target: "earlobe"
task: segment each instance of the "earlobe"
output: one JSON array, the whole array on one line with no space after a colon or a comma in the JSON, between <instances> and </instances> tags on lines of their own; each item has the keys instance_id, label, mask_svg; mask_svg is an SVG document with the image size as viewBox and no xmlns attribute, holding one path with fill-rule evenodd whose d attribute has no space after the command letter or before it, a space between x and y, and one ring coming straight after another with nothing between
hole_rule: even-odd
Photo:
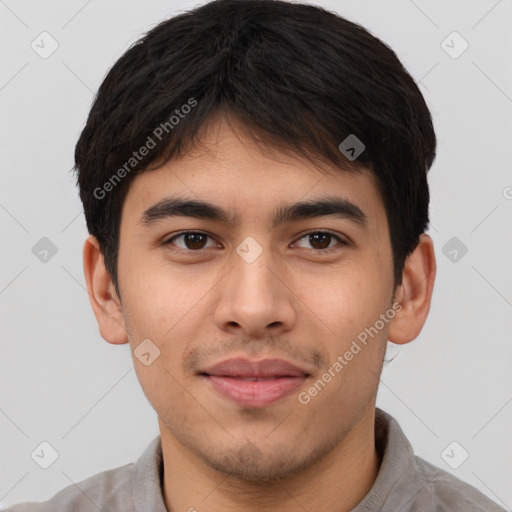
<instances>
[{"instance_id":1,"label":"earlobe","mask_svg":"<svg viewBox=\"0 0 512 512\"><path fill-rule=\"evenodd\" d=\"M122 344L128 342L128 338L126 333L122 308L119 298L116 293L111 277L104 264L104 259L99 247L97 239L91 234L85 241L83 251L83 258L84 272L91 305L97 321L102 338L108 342L114 344Z\"/></svg>"},{"instance_id":2,"label":"earlobe","mask_svg":"<svg viewBox=\"0 0 512 512\"><path fill-rule=\"evenodd\" d=\"M422 233L418 246L407 258L402 275L402 283L395 295L395 302L400 303L402 307L391 322L388 334L389 341L398 344L405 344L415 339L421 331L428 315L430 307L436 272L436 266L433 242L430 236Z\"/></svg>"}]
</instances>

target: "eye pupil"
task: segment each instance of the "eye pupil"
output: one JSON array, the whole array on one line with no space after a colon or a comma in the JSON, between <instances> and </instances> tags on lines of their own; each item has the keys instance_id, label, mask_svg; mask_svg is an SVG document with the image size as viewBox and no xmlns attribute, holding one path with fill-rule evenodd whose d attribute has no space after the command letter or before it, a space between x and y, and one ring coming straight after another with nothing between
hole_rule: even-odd
<instances>
[{"instance_id":1,"label":"eye pupil","mask_svg":"<svg viewBox=\"0 0 512 512\"><path fill-rule=\"evenodd\" d=\"M198 233L187 233L185 236L185 243L189 249L199 249L203 248L204 244L203 242L202 244L200 240L202 237L204 243L205 237L206 238L204 234Z\"/></svg>"},{"instance_id":2,"label":"eye pupil","mask_svg":"<svg viewBox=\"0 0 512 512\"><path fill-rule=\"evenodd\" d=\"M328 233L314 233L309 235L310 237L310 241L315 249L324 249L328 247L329 248L331 235ZM317 243L320 242L320 247L315 246L315 243Z\"/></svg>"}]
</instances>

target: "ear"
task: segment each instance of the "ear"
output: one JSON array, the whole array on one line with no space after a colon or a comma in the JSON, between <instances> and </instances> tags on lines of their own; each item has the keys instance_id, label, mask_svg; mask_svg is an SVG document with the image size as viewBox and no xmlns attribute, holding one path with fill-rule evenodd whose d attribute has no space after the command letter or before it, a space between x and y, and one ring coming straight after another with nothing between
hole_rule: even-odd
<instances>
[{"instance_id":1,"label":"ear","mask_svg":"<svg viewBox=\"0 0 512 512\"><path fill-rule=\"evenodd\" d=\"M83 256L84 272L91 305L97 321L102 338L108 342L114 344L122 344L128 342L121 302L116 292L110 275L105 266L103 256L100 250L98 241L94 236L90 235L85 242L83 250Z\"/></svg>"},{"instance_id":2,"label":"ear","mask_svg":"<svg viewBox=\"0 0 512 512\"><path fill-rule=\"evenodd\" d=\"M421 234L419 244L406 260L402 276L402 283L396 290L394 301L401 304L402 308L391 321L388 333L388 340L396 344L405 344L415 339L421 331L426 320L430 307L436 272L436 266L433 242L429 235Z\"/></svg>"}]
</instances>

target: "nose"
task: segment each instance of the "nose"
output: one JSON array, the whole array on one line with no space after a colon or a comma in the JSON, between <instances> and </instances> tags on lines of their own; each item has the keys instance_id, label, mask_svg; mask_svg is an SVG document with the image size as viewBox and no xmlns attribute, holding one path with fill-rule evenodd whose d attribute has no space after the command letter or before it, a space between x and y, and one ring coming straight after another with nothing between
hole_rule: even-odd
<instances>
[{"instance_id":1,"label":"nose","mask_svg":"<svg viewBox=\"0 0 512 512\"><path fill-rule=\"evenodd\" d=\"M237 253L233 252L230 270L220 284L220 290L214 313L214 321L219 329L235 334L252 338L264 338L270 335L274 336L292 329L297 317L292 301L294 295L284 273L279 271L280 266L273 260L270 249L266 248L255 261L247 262Z\"/></svg>"}]
</instances>

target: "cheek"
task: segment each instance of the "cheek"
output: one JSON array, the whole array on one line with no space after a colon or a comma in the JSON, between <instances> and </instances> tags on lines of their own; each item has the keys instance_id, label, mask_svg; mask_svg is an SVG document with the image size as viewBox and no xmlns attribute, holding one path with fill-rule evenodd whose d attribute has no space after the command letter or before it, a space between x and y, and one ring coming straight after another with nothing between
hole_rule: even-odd
<instances>
[{"instance_id":1,"label":"cheek","mask_svg":"<svg viewBox=\"0 0 512 512\"><path fill-rule=\"evenodd\" d=\"M191 394L186 391L188 387L182 381L176 370L170 363L169 359L163 353L149 366L145 366L134 360L138 380L145 396L160 417L171 418L174 423L181 423L186 424L192 420L192 416L195 414L194 409L197 405L193 399Z\"/></svg>"},{"instance_id":2,"label":"cheek","mask_svg":"<svg viewBox=\"0 0 512 512\"><path fill-rule=\"evenodd\" d=\"M366 264L363 269L354 266L350 268L344 268L324 276L307 276L301 275L300 293L298 294L305 307L305 314L317 317L329 330L332 335L338 335L342 341L358 335L362 329L373 324L380 314L384 312L389 300L389 291L379 282L377 272L372 273Z\"/></svg>"},{"instance_id":3,"label":"cheek","mask_svg":"<svg viewBox=\"0 0 512 512\"><path fill-rule=\"evenodd\" d=\"M208 301L208 292L216 282L209 277L179 275L166 271L147 267L131 279L130 288L125 305L125 318L129 318L128 334L133 351L143 339L149 339L154 342L160 352L155 370L158 374L158 378L141 368L140 380L145 383L144 387L152 389L158 393L158 385L152 386L152 382L167 382L167 389L175 388L176 382L172 376L181 380L183 355L188 351L190 346L205 338L203 331L211 317L211 305ZM135 365L141 366L139 362L134 360Z\"/></svg>"},{"instance_id":4,"label":"cheek","mask_svg":"<svg viewBox=\"0 0 512 512\"><path fill-rule=\"evenodd\" d=\"M143 261L132 260L129 265L124 266L127 272L124 277L126 304L130 311L136 326L150 326L155 335L164 333L182 318L187 315L207 292L209 280L195 272L194 275L173 269L159 258L150 263L147 258Z\"/></svg>"},{"instance_id":5,"label":"cheek","mask_svg":"<svg viewBox=\"0 0 512 512\"><path fill-rule=\"evenodd\" d=\"M362 400L364 401L373 394L381 367L383 352L386 345L389 323L383 323L380 319L389 307L389 290L375 279L369 279L366 273L359 278L347 279L332 283L329 293L319 296L315 302L308 304L312 310L321 312L322 323L326 324L329 328L321 342L328 358L326 370L330 369L334 377L326 376L330 379L329 387L331 391L324 394L324 399L330 399L342 406Z\"/></svg>"}]
</instances>

